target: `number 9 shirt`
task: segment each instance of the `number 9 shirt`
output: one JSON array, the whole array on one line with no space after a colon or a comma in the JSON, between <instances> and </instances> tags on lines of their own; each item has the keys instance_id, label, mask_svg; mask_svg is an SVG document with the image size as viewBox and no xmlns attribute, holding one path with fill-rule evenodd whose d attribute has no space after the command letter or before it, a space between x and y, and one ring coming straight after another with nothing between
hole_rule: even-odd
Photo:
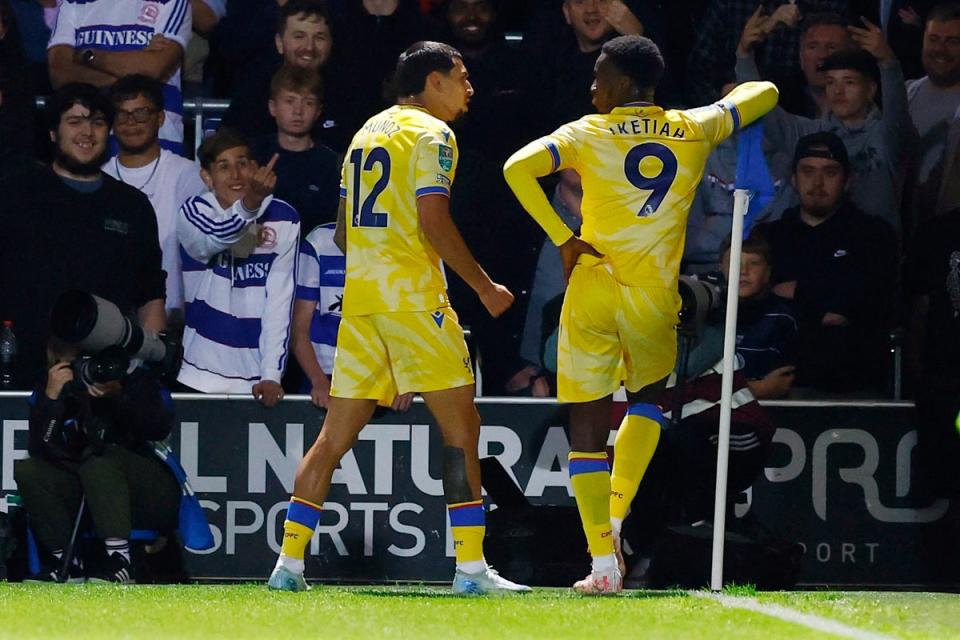
<instances>
[{"instance_id":1,"label":"number 9 shirt","mask_svg":"<svg viewBox=\"0 0 960 640\"><path fill-rule=\"evenodd\" d=\"M768 83L749 83L737 88L725 100L706 107L683 111L667 110L648 103L632 103L613 109L611 113L587 115L530 144L508 160L504 173L519 199L556 244L561 244L572 235L559 218L526 193L528 186L512 179L518 170L536 176L570 168L581 176L583 188L581 238L605 256L601 259L582 254L570 280L562 314L558 354L558 399L564 402L587 402L606 396L623 384L632 392L667 376L674 367L676 355L676 326L680 304L677 281L683 251L687 216L710 152L743 124L753 121L776 104L776 90Z\"/></svg>"}]
</instances>

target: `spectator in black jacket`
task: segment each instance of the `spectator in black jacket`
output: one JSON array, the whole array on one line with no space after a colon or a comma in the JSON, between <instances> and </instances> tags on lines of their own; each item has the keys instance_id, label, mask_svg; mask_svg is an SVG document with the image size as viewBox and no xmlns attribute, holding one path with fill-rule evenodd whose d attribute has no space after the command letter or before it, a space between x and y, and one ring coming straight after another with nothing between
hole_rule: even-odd
<instances>
[{"instance_id":1,"label":"spectator in black jacket","mask_svg":"<svg viewBox=\"0 0 960 640\"><path fill-rule=\"evenodd\" d=\"M897 246L893 230L884 222L857 209L844 198L850 165L844 143L834 133L820 132L801 138L795 151L793 183L800 200L800 206L786 210L781 220L762 227L777 257L773 273L774 293L792 300L800 328L797 368L797 385L832 392L881 390L885 382L889 309L896 278Z\"/></svg>"},{"instance_id":2,"label":"spectator in black jacket","mask_svg":"<svg viewBox=\"0 0 960 640\"><path fill-rule=\"evenodd\" d=\"M30 389L43 380L46 367L45 349L51 308L62 292L73 289L89 292L114 302L125 315L136 315L141 326L155 334L165 329L165 275L162 268L156 216L147 196L135 188L113 179L100 170L107 156L108 133L113 121L113 105L92 85L77 83L66 85L47 99L46 115L55 158L51 168L37 163L24 163L4 172L0 182L3 204L0 208L0 224L5 231L0 236L0 316L13 321L19 345L15 366L16 388Z\"/></svg>"}]
</instances>

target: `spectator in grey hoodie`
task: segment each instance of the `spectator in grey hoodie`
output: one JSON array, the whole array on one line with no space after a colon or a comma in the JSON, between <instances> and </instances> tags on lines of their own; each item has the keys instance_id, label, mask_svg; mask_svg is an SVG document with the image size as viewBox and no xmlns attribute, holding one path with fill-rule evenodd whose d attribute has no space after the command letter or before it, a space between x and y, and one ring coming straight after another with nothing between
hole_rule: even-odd
<instances>
[{"instance_id":1,"label":"spectator in grey hoodie","mask_svg":"<svg viewBox=\"0 0 960 640\"><path fill-rule=\"evenodd\" d=\"M803 135L822 131L834 132L843 140L850 158L851 172L848 189L850 200L866 213L882 218L899 234L901 230L900 204L902 192L905 149L916 134L909 115L902 69L879 27L865 20L865 28L849 27L852 38L862 48L838 51L828 57L820 67L826 76L826 96L829 112L817 120L789 114L779 107L766 117L765 133L769 141L790 153ZM738 82L759 80L759 72L751 55L743 55L764 37L763 31L748 21L743 33L737 59L736 76ZM879 86L882 97L882 110L874 102Z\"/></svg>"}]
</instances>

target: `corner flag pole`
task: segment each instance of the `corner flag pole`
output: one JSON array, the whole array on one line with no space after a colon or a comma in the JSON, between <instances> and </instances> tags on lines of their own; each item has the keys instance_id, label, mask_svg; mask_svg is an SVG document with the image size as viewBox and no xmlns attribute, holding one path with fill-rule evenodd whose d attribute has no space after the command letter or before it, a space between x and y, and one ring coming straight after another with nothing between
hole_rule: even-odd
<instances>
[{"instance_id":1,"label":"corner flag pole","mask_svg":"<svg viewBox=\"0 0 960 640\"><path fill-rule=\"evenodd\" d=\"M723 561L726 513L727 484L733 385L736 353L736 336L739 294L739 279L743 239L775 194L775 186L763 153L763 118L739 131L737 145L737 163L732 224L726 308L720 420L719 424L711 580L711 589L718 592L723 586Z\"/></svg>"},{"instance_id":2,"label":"corner flag pole","mask_svg":"<svg viewBox=\"0 0 960 640\"><path fill-rule=\"evenodd\" d=\"M734 194L734 205L732 225L726 309L722 377L721 405L720 409L713 537L711 580L710 586L712 591L720 591L723 586L723 567L729 451L734 366L736 355L735 346L739 296L739 281L744 221L749 203L749 193L744 189L735 189Z\"/></svg>"}]
</instances>

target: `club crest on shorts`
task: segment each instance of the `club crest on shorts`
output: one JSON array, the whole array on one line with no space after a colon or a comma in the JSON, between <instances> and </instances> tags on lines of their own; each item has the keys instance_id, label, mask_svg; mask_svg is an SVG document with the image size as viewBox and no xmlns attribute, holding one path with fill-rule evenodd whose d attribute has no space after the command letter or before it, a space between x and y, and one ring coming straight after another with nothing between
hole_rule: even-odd
<instances>
[{"instance_id":1,"label":"club crest on shorts","mask_svg":"<svg viewBox=\"0 0 960 640\"><path fill-rule=\"evenodd\" d=\"M445 317L443 311L436 311L431 314L434 321L437 324L438 328L442 328L443 321Z\"/></svg>"},{"instance_id":2,"label":"club crest on shorts","mask_svg":"<svg viewBox=\"0 0 960 640\"><path fill-rule=\"evenodd\" d=\"M438 147L438 165L445 171L451 171L453 164L453 151L452 147L441 143Z\"/></svg>"}]
</instances>

